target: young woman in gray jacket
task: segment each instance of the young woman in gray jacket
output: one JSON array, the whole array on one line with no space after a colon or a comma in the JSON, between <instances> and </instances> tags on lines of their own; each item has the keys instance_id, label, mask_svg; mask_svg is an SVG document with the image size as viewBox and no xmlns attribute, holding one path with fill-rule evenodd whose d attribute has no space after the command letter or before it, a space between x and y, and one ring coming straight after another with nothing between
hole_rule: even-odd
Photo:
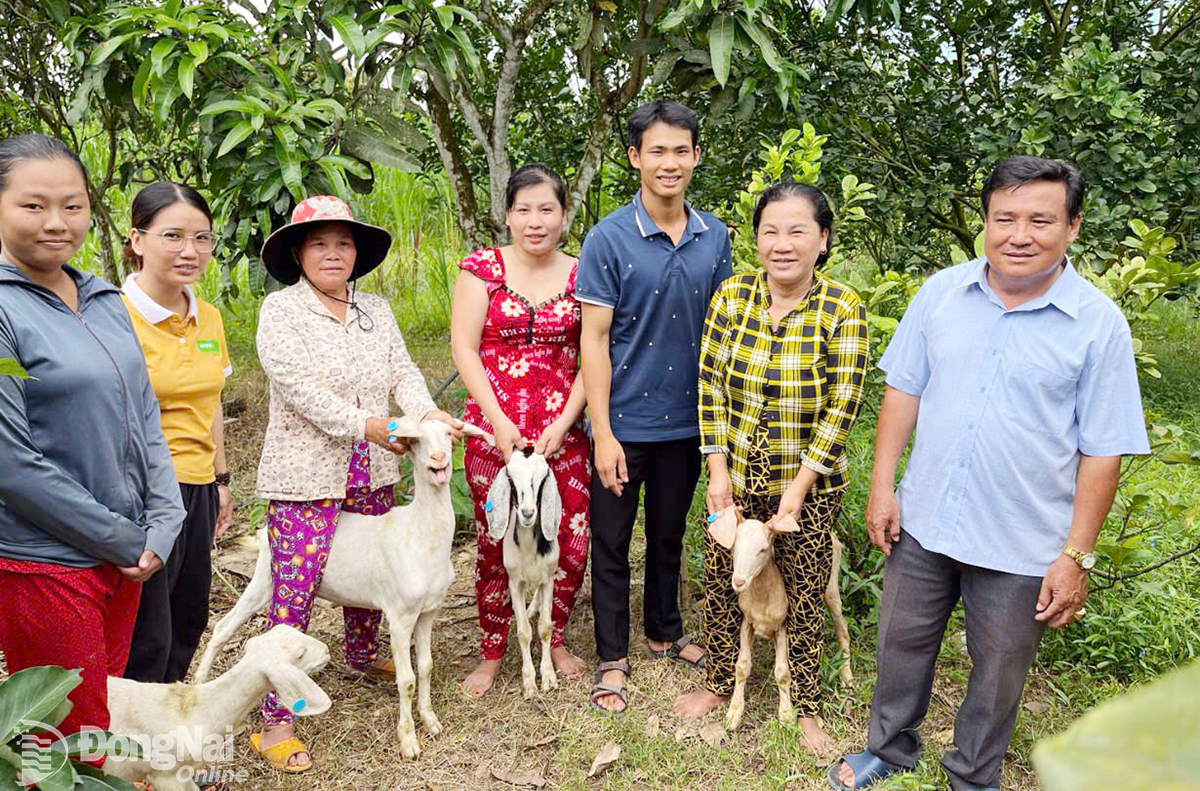
<instances>
[{"instance_id":1,"label":"young woman in gray jacket","mask_svg":"<svg viewBox=\"0 0 1200 791\"><path fill-rule=\"evenodd\" d=\"M91 216L84 171L78 157L60 142L37 134L0 141L0 359L16 359L30 377L0 376L0 602L0 645L10 673L39 664L82 669L83 682L68 695L74 707L57 729L66 736L85 726L108 728L107 675L121 675L127 657L142 582L159 569L169 553L185 515L144 359L118 288L66 265L85 240Z\"/></svg>"}]
</instances>

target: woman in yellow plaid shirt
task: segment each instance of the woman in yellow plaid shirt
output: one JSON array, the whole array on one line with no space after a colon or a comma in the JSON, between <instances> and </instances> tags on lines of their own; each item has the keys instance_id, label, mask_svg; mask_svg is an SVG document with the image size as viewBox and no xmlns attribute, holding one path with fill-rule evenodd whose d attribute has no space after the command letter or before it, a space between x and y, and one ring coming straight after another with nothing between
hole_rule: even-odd
<instances>
[{"instance_id":1,"label":"woman in yellow plaid shirt","mask_svg":"<svg viewBox=\"0 0 1200 791\"><path fill-rule=\"evenodd\" d=\"M869 348L865 308L852 290L816 271L827 260L832 238L832 213L823 192L807 185L781 181L763 192L752 217L762 271L732 276L720 286L709 304L701 350L699 396L701 441L708 467L707 509L712 515L735 503L744 517L772 523L786 513L796 517L801 532L776 534L773 552L789 597L787 627L792 698L799 715L806 748L822 757L832 753L833 743L817 720L820 650L824 613L821 595L831 574L832 534L846 480L845 443L861 403ZM705 596L701 625L709 653L706 688L679 697L675 708L679 716L700 717L730 697L734 684L741 615L731 583L732 554L705 534Z\"/></svg>"}]
</instances>

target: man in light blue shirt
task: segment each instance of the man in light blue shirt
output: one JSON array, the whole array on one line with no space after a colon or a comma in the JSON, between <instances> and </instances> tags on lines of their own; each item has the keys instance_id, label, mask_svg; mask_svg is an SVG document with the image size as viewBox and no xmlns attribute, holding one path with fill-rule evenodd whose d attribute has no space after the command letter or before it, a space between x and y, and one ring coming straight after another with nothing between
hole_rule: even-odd
<instances>
[{"instance_id":1,"label":"man in light blue shirt","mask_svg":"<svg viewBox=\"0 0 1200 791\"><path fill-rule=\"evenodd\" d=\"M1093 549L1116 490L1122 456L1149 452L1130 331L1118 307L1074 270L1065 252L1080 230L1084 183L1074 166L1032 157L1014 157L998 164L984 186L985 257L935 273L915 296L879 365L886 372L887 389L879 415L874 462L866 519L872 541L888 555L877 645L877 679L866 751L846 756L829 771L833 787L860 788L915 766L922 747L915 729L927 712L935 662L949 615L960 597L965 607L967 644L973 665L966 696L956 719L954 748L942 758L953 789L999 789L1000 766L1010 739L1026 675L1044 627L1061 628L1082 613ZM899 487L893 493L896 465L913 431L913 452Z\"/></svg>"}]
</instances>

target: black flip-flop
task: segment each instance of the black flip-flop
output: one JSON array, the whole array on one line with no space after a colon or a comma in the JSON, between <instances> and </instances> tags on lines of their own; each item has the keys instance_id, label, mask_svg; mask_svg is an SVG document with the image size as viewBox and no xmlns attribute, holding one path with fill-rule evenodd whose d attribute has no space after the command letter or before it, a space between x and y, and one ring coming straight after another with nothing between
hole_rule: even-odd
<instances>
[{"instance_id":1,"label":"black flip-flop","mask_svg":"<svg viewBox=\"0 0 1200 791\"><path fill-rule=\"evenodd\" d=\"M707 661L707 651L701 648L702 653L699 659L693 661L685 658L680 654L687 646L695 642L686 634L666 648L661 650L656 650L648 646L651 653L658 658L668 658L686 665L694 669L705 669Z\"/></svg>"}]
</instances>

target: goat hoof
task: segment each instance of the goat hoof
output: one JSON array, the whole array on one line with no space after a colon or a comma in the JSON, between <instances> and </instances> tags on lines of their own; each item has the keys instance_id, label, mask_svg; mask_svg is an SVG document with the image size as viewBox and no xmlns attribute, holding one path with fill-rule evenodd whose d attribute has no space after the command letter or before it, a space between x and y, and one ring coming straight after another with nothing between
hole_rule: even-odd
<instances>
[{"instance_id":1,"label":"goat hoof","mask_svg":"<svg viewBox=\"0 0 1200 791\"><path fill-rule=\"evenodd\" d=\"M523 683L523 698L527 700L536 696L537 692L537 688L535 684L531 683Z\"/></svg>"},{"instance_id":2,"label":"goat hoof","mask_svg":"<svg viewBox=\"0 0 1200 791\"><path fill-rule=\"evenodd\" d=\"M555 689L559 686L557 678L555 674L544 674L542 678L542 690L545 692Z\"/></svg>"},{"instance_id":3,"label":"goat hoof","mask_svg":"<svg viewBox=\"0 0 1200 791\"><path fill-rule=\"evenodd\" d=\"M415 736L410 737L402 737L400 741L400 750L403 757L407 759L415 759L419 757L420 753L419 744Z\"/></svg>"},{"instance_id":4,"label":"goat hoof","mask_svg":"<svg viewBox=\"0 0 1200 791\"><path fill-rule=\"evenodd\" d=\"M421 715L422 722L425 729L431 736L436 736L442 733L443 727L437 717L432 712L427 715Z\"/></svg>"}]
</instances>

